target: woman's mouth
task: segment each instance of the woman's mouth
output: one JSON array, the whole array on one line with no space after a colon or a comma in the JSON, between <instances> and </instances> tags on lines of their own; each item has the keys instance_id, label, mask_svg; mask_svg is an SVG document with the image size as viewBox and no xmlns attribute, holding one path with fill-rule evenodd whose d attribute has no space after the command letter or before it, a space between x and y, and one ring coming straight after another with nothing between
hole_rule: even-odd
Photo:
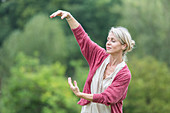
<instances>
[{"instance_id":1,"label":"woman's mouth","mask_svg":"<svg viewBox=\"0 0 170 113\"><path fill-rule=\"evenodd\" d=\"M108 50L112 49L110 47L106 47L107 51Z\"/></svg>"}]
</instances>

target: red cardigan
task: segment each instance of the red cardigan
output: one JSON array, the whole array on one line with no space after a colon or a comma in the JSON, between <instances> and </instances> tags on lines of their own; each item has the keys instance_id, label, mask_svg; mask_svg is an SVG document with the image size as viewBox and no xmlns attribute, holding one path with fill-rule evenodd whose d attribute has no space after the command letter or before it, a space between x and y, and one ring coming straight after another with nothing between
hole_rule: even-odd
<instances>
[{"instance_id":1,"label":"red cardigan","mask_svg":"<svg viewBox=\"0 0 170 113\"><path fill-rule=\"evenodd\" d=\"M91 94L91 89L90 89L93 76L98 68L109 54L107 53L106 52L104 48L102 48L91 40L87 34L84 30L80 24L79 27L74 29L72 29L74 35L80 47L82 53L88 63L90 68L88 76L84 86L83 93ZM107 105L111 105L111 113L122 113L123 111L122 112L123 101L126 97L128 86L130 82L131 76L131 74L126 64L125 67L118 72L113 81L111 85L103 92L99 94L94 94L93 97L93 102L100 103ZM78 104L82 105L82 106L87 104L91 102L82 98L81 98Z\"/></svg>"}]
</instances>

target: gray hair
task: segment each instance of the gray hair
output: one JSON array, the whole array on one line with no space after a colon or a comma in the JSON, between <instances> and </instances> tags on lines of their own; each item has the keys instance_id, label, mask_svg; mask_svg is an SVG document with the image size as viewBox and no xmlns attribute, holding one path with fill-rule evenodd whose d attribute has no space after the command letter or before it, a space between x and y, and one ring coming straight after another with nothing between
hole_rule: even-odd
<instances>
[{"instance_id":1,"label":"gray hair","mask_svg":"<svg viewBox=\"0 0 170 113\"><path fill-rule=\"evenodd\" d=\"M133 47L134 48L135 43L134 39L133 41L129 32L126 28L122 27L118 27L116 28L112 27L109 32L113 33L118 40L118 42L119 40L122 45L125 44L126 44L127 47L126 48L123 52L122 57L123 55L123 60L126 61L127 61L127 59L126 54L131 51L132 51Z\"/></svg>"}]
</instances>

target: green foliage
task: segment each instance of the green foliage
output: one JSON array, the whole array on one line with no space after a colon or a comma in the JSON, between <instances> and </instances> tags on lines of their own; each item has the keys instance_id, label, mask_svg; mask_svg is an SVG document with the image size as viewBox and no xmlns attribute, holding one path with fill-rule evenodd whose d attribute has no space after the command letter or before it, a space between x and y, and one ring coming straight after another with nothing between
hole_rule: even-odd
<instances>
[{"instance_id":1,"label":"green foliage","mask_svg":"<svg viewBox=\"0 0 170 113\"><path fill-rule=\"evenodd\" d=\"M20 53L16 58L16 65L12 68L11 69L11 75L8 79L4 80L6 81L2 88L2 91L0 112L5 113L69 113L74 113L78 112L79 108L76 104L77 99L73 95L71 91L67 82L67 79L63 76L65 72L65 67L63 66L58 62L52 65L40 65L39 59L26 56L24 54Z\"/></svg>"},{"instance_id":2,"label":"green foliage","mask_svg":"<svg viewBox=\"0 0 170 113\"><path fill-rule=\"evenodd\" d=\"M121 2L123 2L123 6L121 6L121 10L120 12L122 16L120 20L120 24L123 26L127 26L129 29L131 33L137 44L137 52L138 56L142 56L143 57L146 55L151 55L157 58L158 60L166 62L170 65L170 56L169 58L170 53L169 49L169 45L170 37L169 39L170 23L169 24L170 17L170 13L168 13L169 8L168 5L170 2L169 0L149 0L151 1L145 0L139 1L129 0L125 0Z\"/></svg>"},{"instance_id":3,"label":"green foliage","mask_svg":"<svg viewBox=\"0 0 170 113\"><path fill-rule=\"evenodd\" d=\"M63 6L63 4L67 4L68 0L47 0L49 1L43 0L6 0L0 4L0 29L3 29L1 30L0 31L0 43L2 43L5 38L9 35L11 31L16 29L20 29L24 28L25 24L35 15L38 13L42 12L45 13L50 13L56 10L57 9L61 9Z\"/></svg>"},{"instance_id":4,"label":"green foliage","mask_svg":"<svg viewBox=\"0 0 170 113\"><path fill-rule=\"evenodd\" d=\"M106 37L107 39L108 32L112 26L115 26L118 21L118 20L121 16L119 11L118 13L116 9L121 3L121 1L119 0L83 0L85 1L77 0L71 0L70 4L67 4L63 7L67 10L71 12L76 19L80 21L80 22L83 26L89 35L90 36L91 36L93 40L97 40L94 42L98 42L101 46L105 47Z\"/></svg>"},{"instance_id":5,"label":"green foliage","mask_svg":"<svg viewBox=\"0 0 170 113\"><path fill-rule=\"evenodd\" d=\"M80 91L83 91L83 89L85 82L86 81L89 70L89 69L86 65L85 67L85 62L84 64L83 60L79 59L80 60L74 60L70 61L70 65L74 67L75 71L74 75L74 79L77 81Z\"/></svg>"},{"instance_id":6,"label":"green foliage","mask_svg":"<svg viewBox=\"0 0 170 113\"><path fill-rule=\"evenodd\" d=\"M168 85L170 81L169 75L170 57L169 45L170 27L169 22L170 18L169 7L170 0L144 0L140 1L128 0L47 0L5 0L4 2L0 1L0 73L0 80L4 79L0 83L3 92L1 98L0 112L5 113L53 113L74 113L79 112L79 108L76 104L77 99L72 94L63 75L64 75L65 71L67 76L72 76L78 83L79 88L82 89L88 74L88 66L83 59L78 46L69 28L60 19L48 19L49 15L56 10L63 9L71 12L74 17L79 21L92 39L99 44L104 47L107 35L110 27L120 25L128 28L133 38L136 42L136 47L134 51L127 56L129 56L129 66L133 76L129 88L127 97L124 103L124 113L165 113L170 110L169 108L170 104L168 100L170 93L170 89ZM135 54L137 57L130 57ZM149 54L153 57L148 57ZM18 54L21 52L25 54Z\"/></svg>"},{"instance_id":7,"label":"green foliage","mask_svg":"<svg viewBox=\"0 0 170 113\"><path fill-rule=\"evenodd\" d=\"M170 111L170 108L168 107L170 104L170 103L168 100L170 97L170 88L169 84L170 82L170 78L169 73L170 73L166 64L158 61L152 57L148 57L141 59L137 59L136 57L132 57L129 63L129 66L132 73L132 78L128 92L127 98L125 99L124 106L124 112L127 113L167 113L167 111Z\"/></svg>"},{"instance_id":8,"label":"green foliage","mask_svg":"<svg viewBox=\"0 0 170 113\"><path fill-rule=\"evenodd\" d=\"M30 56L35 56L33 55L38 54L39 58L41 63L45 63L47 64L57 61L64 63L66 58L67 58L68 52L67 42L66 37L63 30L61 26L62 22L60 22L60 23L55 20L55 21L49 19L47 15L42 14L38 14L40 15L37 15L29 21L30 22L26 24L24 30L22 31L18 30L13 32L8 39L9 40L6 40L1 51L0 59L1 65L4 65L4 69L2 66L2 71L6 68L5 70L9 69L10 66L13 65L13 60L17 53L21 51Z\"/></svg>"}]
</instances>

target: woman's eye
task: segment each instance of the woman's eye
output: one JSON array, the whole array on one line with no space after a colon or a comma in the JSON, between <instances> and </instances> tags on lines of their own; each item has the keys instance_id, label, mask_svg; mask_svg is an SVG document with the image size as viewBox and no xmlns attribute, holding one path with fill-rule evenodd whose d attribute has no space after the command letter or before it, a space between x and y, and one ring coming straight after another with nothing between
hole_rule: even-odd
<instances>
[{"instance_id":1,"label":"woman's eye","mask_svg":"<svg viewBox=\"0 0 170 113\"><path fill-rule=\"evenodd\" d=\"M112 42L115 42L113 39Z\"/></svg>"}]
</instances>

